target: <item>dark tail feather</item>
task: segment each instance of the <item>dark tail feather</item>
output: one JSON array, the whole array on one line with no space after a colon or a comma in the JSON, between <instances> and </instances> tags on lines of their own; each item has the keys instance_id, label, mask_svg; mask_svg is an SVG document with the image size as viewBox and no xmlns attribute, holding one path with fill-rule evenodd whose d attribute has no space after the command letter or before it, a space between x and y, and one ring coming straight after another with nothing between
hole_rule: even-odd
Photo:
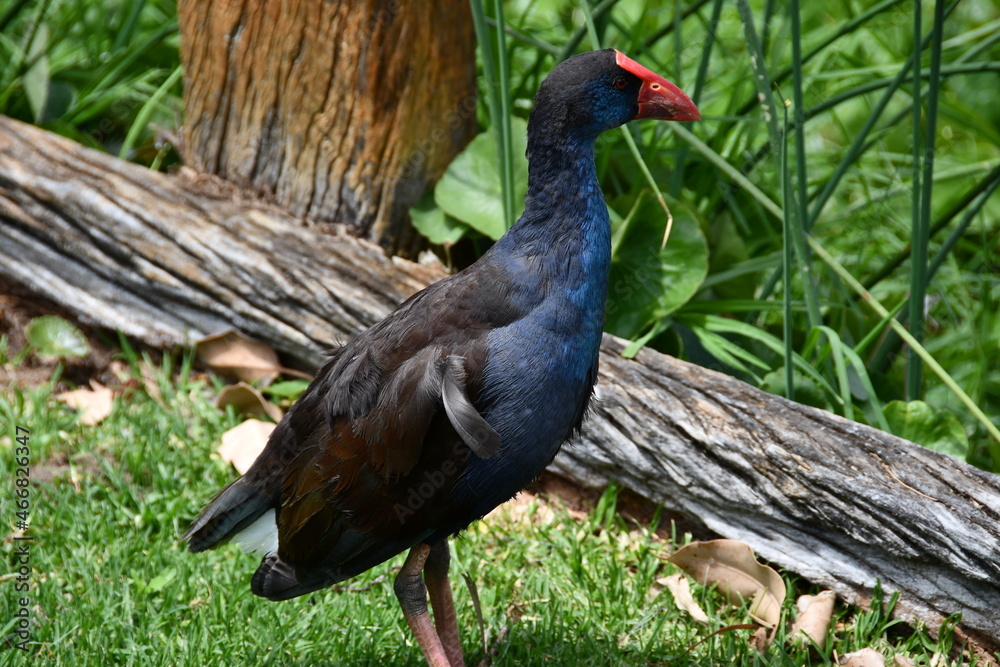
<instances>
[{"instance_id":1,"label":"dark tail feather","mask_svg":"<svg viewBox=\"0 0 1000 667\"><path fill-rule=\"evenodd\" d=\"M270 508L271 499L247 482L246 477L242 477L225 488L203 511L183 536L189 543L190 552L200 552L216 546L226 541L250 525L261 515Z\"/></svg>"},{"instance_id":2,"label":"dark tail feather","mask_svg":"<svg viewBox=\"0 0 1000 667\"><path fill-rule=\"evenodd\" d=\"M308 591L302 591L293 568L280 559L277 555L272 555L265 558L251 579L251 590L256 595L274 600L283 600L291 598Z\"/></svg>"}]
</instances>

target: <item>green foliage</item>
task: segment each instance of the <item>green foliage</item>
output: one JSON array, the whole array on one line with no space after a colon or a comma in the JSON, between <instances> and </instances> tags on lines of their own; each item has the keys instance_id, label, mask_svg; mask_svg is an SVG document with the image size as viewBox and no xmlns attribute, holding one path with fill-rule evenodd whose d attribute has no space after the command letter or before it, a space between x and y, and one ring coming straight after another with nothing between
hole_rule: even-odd
<instances>
[{"instance_id":1,"label":"green foliage","mask_svg":"<svg viewBox=\"0 0 1000 667\"><path fill-rule=\"evenodd\" d=\"M857 12L846 5L703 0L682 4L660 0L514 0L505 3L511 115L524 119L539 82L559 60L589 48L617 47L683 87L699 105L704 121L692 124L639 122L603 136L598 147L598 172L617 228L607 330L632 339L629 355L645 344L734 374L748 381L886 429L901 428L881 406L914 392L935 411L947 409L960 416L970 462L1000 472L1000 373L995 362L1000 344L1000 270L1000 201L993 195L1000 182L1000 88L988 84L1000 70L999 6L924 3L918 27L912 3L885 0ZM674 196L670 206L681 223L667 247L675 244L683 281L654 275L614 294L630 263L658 248L665 217L650 196L646 170L655 185ZM699 251L690 259L689 214L707 241L707 268ZM915 314L922 315L908 344L895 333ZM493 210L499 210L499 165L491 172ZM487 49L494 64L500 55L495 21ZM484 232L464 216L452 216L474 234ZM926 238L926 260L923 247L910 248L915 238ZM520 159L521 149L512 146L506 159ZM645 198L639 212L630 205Z\"/></svg>"},{"instance_id":2,"label":"green foliage","mask_svg":"<svg viewBox=\"0 0 1000 667\"><path fill-rule=\"evenodd\" d=\"M964 429L953 413L945 409L935 410L923 401L892 401L884 407L885 415L894 434L939 452L964 460L968 456L969 444Z\"/></svg>"},{"instance_id":3,"label":"green foliage","mask_svg":"<svg viewBox=\"0 0 1000 667\"><path fill-rule=\"evenodd\" d=\"M507 221L503 200L504 196L496 139L491 132L484 132L473 139L469 144L453 161L435 187L434 200L443 212L489 238L495 240L501 237L510 225ZM522 213L527 185L526 134L526 121L519 118L511 119L515 199L517 206L512 219L516 219Z\"/></svg>"},{"instance_id":4,"label":"green foliage","mask_svg":"<svg viewBox=\"0 0 1000 667\"><path fill-rule=\"evenodd\" d=\"M301 395L309 387L309 382L305 380L284 380L269 385L265 387L261 387L261 392L270 396L280 398L294 399Z\"/></svg>"},{"instance_id":5,"label":"green foliage","mask_svg":"<svg viewBox=\"0 0 1000 667\"><path fill-rule=\"evenodd\" d=\"M411 220L414 227L433 244L445 246L451 246L465 236L470 227L465 224L446 214L444 210L435 204L432 197L425 197L422 201L410 209Z\"/></svg>"},{"instance_id":6,"label":"green foliage","mask_svg":"<svg viewBox=\"0 0 1000 667\"><path fill-rule=\"evenodd\" d=\"M69 357L83 357L89 354L90 348L87 339L75 325L58 316L42 316L32 319L27 325L25 333L30 346L35 353L41 357L46 358L63 359Z\"/></svg>"},{"instance_id":7,"label":"green foliage","mask_svg":"<svg viewBox=\"0 0 1000 667\"><path fill-rule=\"evenodd\" d=\"M30 429L30 442L31 632L27 655L9 659L59 666L111 665L354 664L420 665L424 662L401 613L391 585L402 555L336 587L278 604L251 595L248 580L260 561L231 545L191 555L179 537L211 494L236 476L213 452L223 432L236 425L236 418L210 404L212 380L191 377L192 354L178 360L168 357L153 372L160 397L154 398L141 390L125 390L110 418L91 428L78 425L74 412L52 398L53 385L0 393L0 475L13 480L15 426ZM618 493L612 485L587 516L571 516L564 508L535 500L500 511L453 541L452 583L467 663L478 664L484 657L469 589L461 583L465 573L476 583L482 607L486 639L495 664L817 665L809 649L787 643L788 628L780 628L772 646L761 656L747 640L748 631L723 629L749 620L747 607L722 607L715 592L693 581L693 595L709 616L708 626L693 622L656 580L677 571L663 559L684 538L664 542L650 527L626 523L616 511ZM947 653L954 636L947 626L935 640L923 629L910 630L893 620L877 589L870 611L838 607L822 659L866 647L928 663L937 652ZM0 595L1 618L13 619L18 596ZM125 350L136 376L148 360ZM8 540L1 548L10 563L18 543ZM792 592L816 592L806 584L789 581ZM786 616L793 614L794 594L786 600Z\"/></svg>"},{"instance_id":8,"label":"green foliage","mask_svg":"<svg viewBox=\"0 0 1000 667\"><path fill-rule=\"evenodd\" d=\"M708 270L708 250L706 241L694 212L682 203L670 201L673 223L669 244L662 248L659 242L666 219L653 193L643 189L634 196L614 201L611 205L619 210L629 210L628 214L613 232L613 259L609 282L606 330L624 338L635 338L657 324L685 303L696 293Z\"/></svg>"},{"instance_id":9,"label":"green foliage","mask_svg":"<svg viewBox=\"0 0 1000 667\"><path fill-rule=\"evenodd\" d=\"M32 0L0 4L0 86L0 113L33 123L72 138L88 146L104 149L144 163L162 162L170 147L155 144L154 123L173 127L180 118L180 79L176 3L169 0L115 0L103 4L80 0Z\"/></svg>"}]
</instances>

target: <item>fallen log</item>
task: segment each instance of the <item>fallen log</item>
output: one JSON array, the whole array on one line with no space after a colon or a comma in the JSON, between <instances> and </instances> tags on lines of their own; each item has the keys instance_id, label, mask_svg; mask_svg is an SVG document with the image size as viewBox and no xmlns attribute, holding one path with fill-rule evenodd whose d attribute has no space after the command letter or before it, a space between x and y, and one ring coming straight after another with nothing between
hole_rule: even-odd
<instances>
[{"instance_id":1,"label":"fallen log","mask_svg":"<svg viewBox=\"0 0 1000 667\"><path fill-rule=\"evenodd\" d=\"M950 615L962 613L959 631L983 652L1000 651L1000 478L877 430L762 392L733 378L644 349L633 361L620 356L623 341L605 336L596 405L579 439L558 456L551 470L589 488L601 488L611 479L670 511L693 519L715 534L744 541L765 558L834 591L851 603L866 605L877 582L888 592L899 591L898 616L936 628ZM318 365L323 351L379 320L404 298L444 274L439 264L387 259L376 245L341 235L322 234L275 208L242 199L237 191L189 176L165 176L119 161L43 131L0 117L0 273L63 305L89 324L116 329L156 346L177 345L233 326L307 364Z\"/></svg>"}]
</instances>

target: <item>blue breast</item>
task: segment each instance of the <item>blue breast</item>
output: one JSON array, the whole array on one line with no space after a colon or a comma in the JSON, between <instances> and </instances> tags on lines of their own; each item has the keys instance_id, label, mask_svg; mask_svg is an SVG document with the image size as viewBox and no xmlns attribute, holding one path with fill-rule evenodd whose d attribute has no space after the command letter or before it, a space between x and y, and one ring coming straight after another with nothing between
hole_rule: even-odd
<instances>
[{"instance_id":1,"label":"blue breast","mask_svg":"<svg viewBox=\"0 0 1000 667\"><path fill-rule=\"evenodd\" d=\"M499 434L502 444L499 456L489 459L472 459L454 490L454 504L467 508L467 521L475 519L516 494L548 465L581 418L591 395L602 334L610 257L610 222L591 162L566 179L572 193L557 211L545 211L543 206L527 207L528 213L491 251L489 261L502 262L515 301L524 305L526 316L492 332L487 337L489 351L480 401L486 407L484 416Z\"/></svg>"}]
</instances>

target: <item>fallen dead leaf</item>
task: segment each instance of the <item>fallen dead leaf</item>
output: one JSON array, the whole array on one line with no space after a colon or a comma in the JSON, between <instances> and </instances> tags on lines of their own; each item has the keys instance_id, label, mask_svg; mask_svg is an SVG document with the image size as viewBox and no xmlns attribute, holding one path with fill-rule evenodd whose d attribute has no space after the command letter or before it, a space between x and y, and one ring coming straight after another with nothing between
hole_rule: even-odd
<instances>
[{"instance_id":1,"label":"fallen dead leaf","mask_svg":"<svg viewBox=\"0 0 1000 667\"><path fill-rule=\"evenodd\" d=\"M796 604L799 614L791 629L790 636L797 641L804 641L808 637L822 650L825 644L828 630L832 620L835 598L835 593L831 591L822 591L816 595L803 595L798 598Z\"/></svg>"},{"instance_id":2,"label":"fallen dead leaf","mask_svg":"<svg viewBox=\"0 0 1000 667\"><path fill-rule=\"evenodd\" d=\"M669 589L678 608L689 613L694 621L701 623L706 624L709 622L709 617L694 599L691 593L689 581L684 575L678 573L663 578L657 579L657 583L662 585Z\"/></svg>"},{"instance_id":3,"label":"fallen dead leaf","mask_svg":"<svg viewBox=\"0 0 1000 667\"><path fill-rule=\"evenodd\" d=\"M764 654L770 645L771 641L771 634L767 627L759 627L749 638L750 645L757 650L759 654Z\"/></svg>"},{"instance_id":4,"label":"fallen dead leaf","mask_svg":"<svg viewBox=\"0 0 1000 667\"><path fill-rule=\"evenodd\" d=\"M156 371L145 358L140 364L141 383L148 396L155 402L162 407L166 407L156 376Z\"/></svg>"},{"instance_id":5,"label":"fallen dead leaf","mask_svg":"<svg viewBox=\"0 0 1000 667\"><path fill-rule=\"evenodd\" d=\"M878 652L870 648L866 648L857 651L841 655L839 659L839 664L845 667L885 667L884 657Z\"/></svg>"},{"instance_id":6,"label":"fallen dead leaf","mask_svg":"<svg viewBox=\"0 0 1000 667\"><path fill-rule=\"evenodd\" d=\"M277 425L255 419L248 419L239 425L225 432L222 436L220 446L217 450L222 460L232 464L240 474L245 474L264 448L271 433Z\"/></svg>"},{"instance_id":7,"label":"fallen dead leaf","mask_svg":"<svg viewBox=\"0 0 1000 667\"><path fill-rule=\"evenodd\" d=\"M894 657L893 664L894 662L894 667L916 667L915 661L910 657L896 654Z\"/></svg>"},{"instance_id":8,"label":"fallen dead leaf","mask_svg":"<svg viewBox=\"0 0 1000 667\"><path fill-rule=\"evenodd\" d=\"M252 417L259 417L268 416L276 422L282 421L283 411L278 406L266 400L259 390L244 382L239 383L225 387L218 395L216 399L216 406L224 410L227 406L232 405L238 413Z\"/></svg>"},{"instance_id":9,"label":"fallen dead leaf","mask_svg":"<svg viewBox=\"0 0 1000 667\"><path fill-rule=\"evenodd\" d=\"M250 338L236 331L231 330L226 332L206 337L196 343L196 351L200 360L214 371L235 377L246 382L261 381L267 384L274 380L282 369L276 352L268 345Z\"/></svg>"},{"instance_id":10,"label":"fallen dead leaf","mask_svg":"<svg viewBox=\"0 0 1000 667\"><path fill-rule=\"evenodd\" d=\"M58 394L55 397L72 408L81 410L80 423L90 426L95 425L111 414L113 407L113 391L95 380L90 379L90 389L82 388Z\"/></svg>"},{"instance_id":11,"label":"fallen dead leaf","mask_svg":"<svg viewBox=\"0 0 1000 667\"><path fill-rule=\"evenodd\" d=\"M695 541L680 549L667 559L704 585L716 585L717 589L726 596L731 604L741 604L743 600L752 599L749 610L752 618L769 627L777 625L780 620L781 605L786 595L786 587L780 575L773 569L759 563L750 546L735 540L720 539L709 541Z\"/></svg>"},{"instance_id":12,"label":"fallen dead leaf","mask_svg":"<svg viewBox=\"0 0 1000 667\"><path fill-rule=\"evenodd\" d=\"M129 371L129 366L123 361L119 359L114 359L109 363L108 370L116 377L118 381L124 383L129 381L132 377Z\"/></svg>"}]
</instances>

